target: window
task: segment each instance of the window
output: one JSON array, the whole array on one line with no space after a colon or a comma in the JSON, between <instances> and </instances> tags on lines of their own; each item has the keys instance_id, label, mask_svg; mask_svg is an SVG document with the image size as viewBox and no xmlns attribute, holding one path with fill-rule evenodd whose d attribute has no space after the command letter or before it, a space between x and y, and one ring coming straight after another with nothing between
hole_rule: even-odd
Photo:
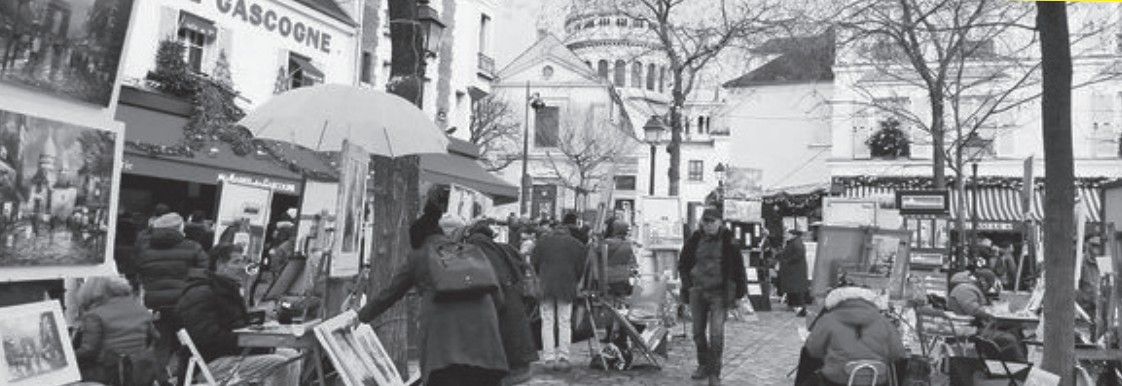
<instances>
[{"instance_id":1,"label":"window","mask_svg":"<svg viewBox=\"0 0 1122 386\"><path fill-rule=\"evenodd\" d=\"M597 64L597 72L599 76L603 79L608 79L609 73L609 63L605 60L600 60Z\"/></svg>"},{"instance_id":2,"label":"window","mask_svg":"<svg viewBox=\"0 0 1122 386\"><path fill-rule=\"evenodd\" d=\"M635 19L632 24L634 28L642 28L646 27L646 23L645 20L643 20Z\"/></svg>"},{"instance_id":3,"label":"window","mask_svg":"<svg viewBox=\"0 0 1122 386\"><path fill-rule=\"evenodd\" d=\"M615 86L620 87L626 86L626 63L622 60L618 60L615 62L614 75L614 82Z\"/></svg>"},{"instance_id":4,"label":"window","mask_svg":"<svg viewBox=\"0 0 1122 386\"><path fill-rule=\"evenodd\" d=\"M187 12L180 12L179 17L179 25L177 31L177 40L185 46L184 59L192 71L197 72L201 72L203 63L207 52L207 48L213 43L216 32L216 28L211 21Z\"/></svg>"},{"instance_id":5,"label":"window","mask_svg":"<svg viewBox=\"0 0 1122 386\"><path fill-rule=\"evenodd\" d=\"M642 71L643 67L642 63L638 62L634 62L632 65L632 75L631 86L634 88L642 88Z\"/></svg>"},{"instance_id":6,"label":"window","mask_svg":"<svg viewBox=\"0 0 1122 386\"><path fill-rule=\"evenodd\" d=\"M288 64L288 76L291 89L323 83L324 79L323 73L311 63L309 58L290 52Z\"/></svg>"},{"instance_id":7,"label":"window","mask_svg":"<svg viewBox=\"0 0 1122 386\"><path fill-rule=\"evenodd\" d=\"M588 29L586 28L591 28L595 26L596 20L594 19L589 19L585 21L583 25L583 28Z\"/></svg>"},{"instance_id":8,"label":"window","mask_svg":"<svg viewBox=\"0 0 1122 386\"><path fill-rule=\"evenodd\" d=\"M482 14L480 19L479 42L479 53L484 54L489 53L490 39L489 39L491 24L491 19L487 14Z\"/></svg>"},{"instance_id":9,"label":"window","mask_svg":"<svg viewBox=\"0 0 1122 386\"><path fill-rule=\"evenodd\" d=\"M654 64L648 64L647 71L646 89L652 91L655 89L655 85L656 69Z\"/></svg>"},{"instance_id":10,"label":"window","mask_svg":"<svg viewBox=\"0 0 1122 386\"><path fill-rule=\"evenodd\" d=\"M608 18L599 18L597 21L597 25L600 26L606 26L610 25L610 19Z\"/></svg>"},{"instance_id":11,"label":"window","mask_svg":"<svg viewBox=\"0 0 1122 386\"><path fill-rule=\"evenodd\" d=\"M559 140L559 107L555 106L546 106L535 110L535 135L534 139L535 147L557 147Z\"/></svg>"},{"instance_id":12,"label":"window","mask_svg":"<svg viewBox=\"0 0 1122 386\"><path fill-rule=\"evenodd\" d=\"M699 160L690 160L688 164L688 181L704 181L704 165L703 161Z\"/></svg>"},{"instance_id":13,"label":"window","mask_svg":"<svg viewBox=\"0 0 1122 386\"><path fill-rule=\"evenodd\" d=\"M697 123L697 132L698 134L702 134L704 133L705 121L705 117L703 116L698 116Z\"/></svg>"},{"instance_id":14,"label":"window","mask_svg":"<svg viewBox=\"0 0 1122 386\"><path fill-rule=\"evenodd\" d=\"M372 79L373 65L373 56L371 52L363 50L361 60L360 77L360 81L364 83L371 83Z\"/></svg>"},{"instance_id":15,"label":"window","mask_svg":"<svg viewBox=\"0 0 1122 386\"><path fill-rule=\"evenodd\" d=\"M616 21L616 26L619 27L627 27L628 25L628 19L624 18L617 18Z\"/></svg>"},{"instance_id":16,"label":"window","mask_svg":"<svg viewBox=\"0 0 1122 386\"><path fill-rule=\"evenodd\" d=\"M659 72L659 78L658 91L660 92L664 92L665 80L666 76L666 72L664 67L660 67Z\"/></svg>"},{"instance_id":17,"label":"window","mask_svg":"<svg viewBox=\"0 0 1122 386\"><path fill-rule=\"evenodd\" d=\"M971 40L967 39L962 42L963 53L968 57L973 58L986 58L994 56L995 52L993 39L989 39Z\"/></svg>"},{"instance_id":18,"label":"window","mask_svg":"<svg viewBox=\"0 0 1122 386\"><path fill-rule=\"evenodd\" d=\"M1092 95L1092 121L1090 137L1091 145L1091 157L1096 158L1113 158L1119 156L1119 138L1122 128L1115 121L1115 116L1113 95L1095 91Z\"/></svg>"},{"instance_id":19,"label":"window","mask_svg":"<svg viewBox=\"0 0 1122 386\"><path fill-rule=\"evenodd\" d=\"M636 190L637 180L636 176L620 175L622 176L615 176L615 190L620 191L631 191Z\"/></svg>"},{"instance_id":20,"label":"window","mask_svg":"<svg viewBox=\"0 0 1122 386\"><path fill-rule=\"evenodd\" d=\"M904 58L903 50L893 41L883 38L872 43L868 48L869 54L873 59L880 60L899 60Z\"/></svg>"}]
</instances>

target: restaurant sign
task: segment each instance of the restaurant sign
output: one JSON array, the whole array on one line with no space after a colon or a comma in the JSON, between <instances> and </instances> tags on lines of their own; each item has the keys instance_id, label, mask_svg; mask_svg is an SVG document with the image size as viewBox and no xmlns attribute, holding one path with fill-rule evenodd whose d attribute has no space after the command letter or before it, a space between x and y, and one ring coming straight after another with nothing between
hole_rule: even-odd
<instances>
[{"instance_id":1,"label":"restaurant sign","mask_svg":"<svg viewBox=\"0 0 1122 386\"><path fill-rule=\"evenodd\" d=\"M268 178L245 175L241 175L234 173L219 173L217 179L219 181L235 183L269 189L282 193L293 194L298 194L297 185L289 182L276 181Z\"/></svg>"},{"instance_id":2,"label":"restaurant sign","mask_svg":"<svg viewBox=\"0 0 1122 386\"><path fill-rule=\"evenodd\" d=\"M931 214L949 214L949 191L945 190L898 190L896 193L896 205L902 215Z\"/></svg>"},{"instance_id":3,"label":"restaurant sign","mask_svg":"<svg viewBox=\"0 0 1122 386\"><path fill-rule=\"evenodd\" d=\"M241 20L254 26L258 26L301 44L317 49L325 53L331 53L332 35L326 31L323 31L301 21L294 20L288 16L249 0L215 0L215 5L220 12Z\"/></svg>"}]
</instances>

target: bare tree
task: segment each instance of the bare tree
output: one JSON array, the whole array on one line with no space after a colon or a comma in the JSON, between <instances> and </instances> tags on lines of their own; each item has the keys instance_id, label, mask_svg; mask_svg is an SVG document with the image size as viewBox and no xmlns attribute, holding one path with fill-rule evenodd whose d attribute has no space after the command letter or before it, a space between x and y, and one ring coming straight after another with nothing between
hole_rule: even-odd
<instances>
[{"instance_id":1,"label":"bare tree","mask_svg":"<svg viewBox=\"0 0 1122 386\"><path fill-rule=\"evenodd\" d=\"M521 159L520 143L522 134L521 126L517 121L510 106L505 100L497 98L493 95L488 95L472 103L472 113L469 124L469 141L480 148L480 157L487 171L496 172L508 167L513 162Z\"/></svg>"},{"instance_id":2,"label":"bare tree","mask_svg":"<svg viewBox=\"0 0 1122 386\"><path fill-rule=\"evenodd\" d=\"M678 196L680 173L680 148L683 132L683 111L700 73L729 47L758 43L784 27L790 20L782 11L779 1L769 0L627 0L619 3L618 10L632 18L642 20L648 25L658 41L658 51L665 55L668 63L671 102L669 114L671 138L666 150L670 155L669 176L669 195Z\"/></svg>"},{"instance_id":3,"label":"bare tree","mask_svg":"<svg viewBox=\"0 0 1122 386\"><path fill-rule=\"evenodd\" d=\"M572 114L572 118L565 121L559 126L555 150L546 150L546 163L549 173L559 181L562 186L575 192L574 209L588 209L580 204L590 194L598 191L602 183L611 183L605 180L615 163L633 154L639 141L614 124L604 124L605 120L599 119L591 112Z\"/></svg>"}]
</instances>

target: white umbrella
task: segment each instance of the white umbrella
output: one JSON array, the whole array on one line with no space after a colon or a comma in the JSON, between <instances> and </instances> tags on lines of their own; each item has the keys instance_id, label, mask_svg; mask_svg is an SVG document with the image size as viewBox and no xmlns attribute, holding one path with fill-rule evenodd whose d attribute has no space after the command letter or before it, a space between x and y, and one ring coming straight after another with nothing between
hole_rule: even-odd
<instances>
[{"instance_id":1,"label":"white umbrella","mask_svg":"<svg viewBox=\"0 0 1122 386\"><path fill-rule=\"evenodd\" d=\"M255 137L278 140L298 144L317 151L340 151L344 138L373 154L392 157L412 154L433 153L445 153L448 140L443 132L417 107L400 97L373 89L333 84L323 84L310 87L299 88L279 94L256 108L237 123L252 132Z\"/></svg>"}]
</instances>

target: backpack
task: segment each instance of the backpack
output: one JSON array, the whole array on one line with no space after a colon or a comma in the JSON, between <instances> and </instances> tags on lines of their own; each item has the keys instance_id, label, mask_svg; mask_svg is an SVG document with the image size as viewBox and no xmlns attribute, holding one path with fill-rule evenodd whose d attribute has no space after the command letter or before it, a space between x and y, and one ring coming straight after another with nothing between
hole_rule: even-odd
<instances>
[{"instance_id":1,"label":"backpack","mask_svg":"<svg viewBox=\"0 0 1122 386\"><path fill-rule=\"evenodd\" d=\"M498 289L499 285L496 273L487 258L479 248L473 245L462 243L448 242L432 246L428 252L428 263L436 299L458 298L479 296Z\"/></svg>"}]
</instances>

